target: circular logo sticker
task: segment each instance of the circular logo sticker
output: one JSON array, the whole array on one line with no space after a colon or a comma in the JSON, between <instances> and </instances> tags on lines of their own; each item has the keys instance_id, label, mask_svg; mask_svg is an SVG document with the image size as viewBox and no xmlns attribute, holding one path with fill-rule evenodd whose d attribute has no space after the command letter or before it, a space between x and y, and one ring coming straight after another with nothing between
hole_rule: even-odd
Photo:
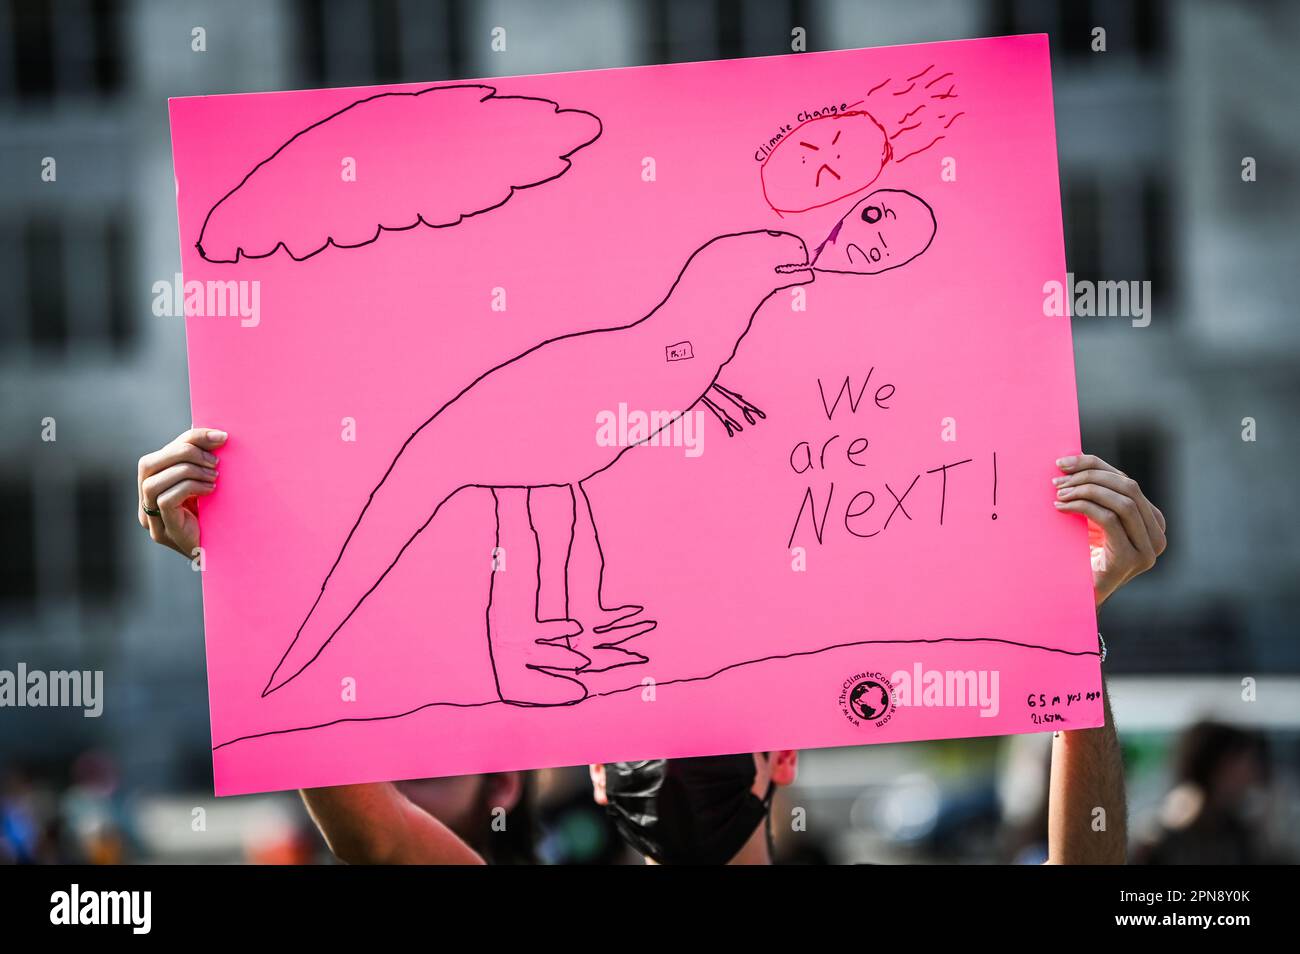
<instances>
[{"instance_id":1,"label":"circular logo sticker","mask_svg":"<svg viewBox=\"0 0 1300 954\"><path fill-rule=\"evenodd\" d=\"M879 728L891 720L894 710L894 692L892 684L881 672L857 672L843 681L839 696L839 705L845 717L856 726L870 725Z\"/></svg>"}]
</instances>

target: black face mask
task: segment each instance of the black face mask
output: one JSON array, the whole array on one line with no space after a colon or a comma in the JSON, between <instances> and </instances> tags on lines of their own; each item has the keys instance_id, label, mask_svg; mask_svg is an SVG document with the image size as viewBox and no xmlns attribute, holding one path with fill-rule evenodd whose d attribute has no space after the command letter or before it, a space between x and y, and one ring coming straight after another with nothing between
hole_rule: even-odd
<instances>
[{"instance_id":1,"label":"black face mask","mask_svg":"<svg viewBox=\"0 0 1300 954\"><path fill-rule=\"evenodd\" d=\"M736 855L767 816L775 788L770 782L762 800L751 791L757 773L753 754L727 756L609 763L605 765L607 808L623 838L639 851L662 864L724 865Z\"/></svg>"}]
</instances>

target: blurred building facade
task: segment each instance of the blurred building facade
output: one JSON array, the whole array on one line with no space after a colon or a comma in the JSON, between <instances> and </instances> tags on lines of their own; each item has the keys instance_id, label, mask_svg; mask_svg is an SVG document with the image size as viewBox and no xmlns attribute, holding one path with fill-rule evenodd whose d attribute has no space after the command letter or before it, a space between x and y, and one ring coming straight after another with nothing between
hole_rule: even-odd
<instances>
[{"instance_id":1,"label":"blurred building facade","mask_svg":"<svg viewBox=\"0 0 1300 954\"><path fill-rule=\"evenodd\" d=\"M1085 447L1127 467L1166 511L1172 528L1169 552L1148 581L1119 595L1104 616L1115 668L1122 673L1295 673L1300 665L1296 639L1297 501L1284 484L1300 458L1289 435L1300 387L1300 331L1287 292L1300 264L1300 196L1290 61L1300 19L1294 4L1103 0L803 0L614 0L608 3L441 0L240 0L0 0L0 288L0 512L0 668L104 669L108 705L99 721L75 711L0 711L0 755L55 766L92 744L115 751L128 778L143 786L207 785L209 747L198 579L183 560L149 542L134 520L135 460L189 425L183 325L152 313L153 283L173 280L179 261L166 100L170 96L433 80L784 53L794 26L805 27L810 51L1030 32L1051 33L1068 259L1078 278L1152 281L1151 324L1139 329L1121 317L1074 319ZM491 51L492 27L509 28L507 51ZM1106 52L1091 50L1093 26L1106 28ZM1254 158L1259 181L1242 180L1244 158ZM1242 440L1245 418L1255 421L1256 441Z\"/></svg>"}]
</instances>

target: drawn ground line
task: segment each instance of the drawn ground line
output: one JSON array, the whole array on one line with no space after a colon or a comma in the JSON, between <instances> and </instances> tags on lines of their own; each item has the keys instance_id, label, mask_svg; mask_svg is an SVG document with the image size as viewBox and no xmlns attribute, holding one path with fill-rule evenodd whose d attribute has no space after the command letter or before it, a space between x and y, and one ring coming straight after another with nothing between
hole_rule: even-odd
<instances>
[{"instance_id":1,"label":"drawn ground line","mask_svg":"<svg viewBox=\"0 0 1300 954\"><path fill-rule=\"evenodd\" d=\"M845 642L814 649L765 656L726 665L708 674L657 681L655 687L706 681L733 669L765 662L817 655L838 649L869 645L918 644L990 642L1070 656L1100 656L1099 650L1084 650L1078 651L993 637L938 637L913 639L876 639ZM405 717L433 707L474 708L498 705L514 705L501 699L494 699L476 702L460 702L442 701L428 702L399 713L375 716L345 717L322 723L251 734L234 738L212 746L214 752L237 743L265 737L326 728L346 723L361 723L392 720ZM639 682L625 687L594 693L574 704L580 704L588 699L607 697L644 688L643 684ZM525 706L525 708L568 708L568 705L552 706Z\"/></svg>"}]
</instances>

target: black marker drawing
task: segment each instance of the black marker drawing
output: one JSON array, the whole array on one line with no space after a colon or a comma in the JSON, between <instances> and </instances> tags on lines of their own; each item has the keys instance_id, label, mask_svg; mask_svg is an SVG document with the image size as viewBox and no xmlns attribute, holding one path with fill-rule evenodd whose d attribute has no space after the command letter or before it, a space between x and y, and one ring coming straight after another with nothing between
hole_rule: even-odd
<instances>
[{"instance_id":1,"label":"black marker drawing","mask_svg":"<svg viewBox=\"0 0 1300 954\"><path fill-rule=\"evenodd\" d=\"M906 639L872 639L841 642L812 649L763 656L730 663L701 674L668 679L659 682L657 686L681 685L712 680L727 673L762 664L825 654L839 650L878 645L915 645L987 643L1074 657L1100 657L1100 650L1070 650L1059 647L1021 642L995 637L949 637ZM407 717L429 709L440 708L473 709L495 706L504 703L499 697L470 702L434 701L419 704L404 711L374 716L343 717L320 723L269 730L230 738L213 746L214 752L230 746L259 739L329 728L338 725L388 721ZM611 697L643 689L639 681L628 685L591 694L590 699Z\"/></svg>"},{"instance_id":2,"label":"black marker drawing","mask_svg":"<svg viewBox=\"0 0 1300 954\"><path fill-rule=\"evenodd\" d=\"M452 496L471 487L491 490L497 507L497 546L515 555L530 545L529 493L545 487L568 488L574 499L578 525L598 540L584 483L615 464L633 445L607 448L595 442L593 422L600 411L620 406L690 410L703 401L712 410L729 401L747 416L757 410L717 382L720 372L732 359L763 304L780 289L813 281L803 240L789 233L762 230L717 236L692 253L663 300L650 313L630 323L552 338L483 373L419 425L399 450L361 510L312 607L265 685L264 696L288 683L310 666ZM586 687L571 674L645 661L625 648L622 629L640 624L641 606L629 604L619 618L540 620L535 613L502 615L493 604L522 574L494 573L487 611L488 640L497 687L503 701L526 705L574 703L586 697ZM567 580L568 592L587 591L595 608L608 615L598 581ZM692 342L693 360L664 362L662 341ZM575 652L565 642L587 629L616 637ZM520 431L545 435L545 441L501 439Z\"/></svg>"},{"instance_id":3,"label":"black marker drawing","mask_svg":"<svg viewBox=\"0 0 1300 954\"><path fill-rule=\"evenodd\" d=\"M598 141L604 127L594 114L539 97L498 95L495 87L482 84L450 84L411 92L383 93L361 99L294 134L252 170L208 211L195 245L208 262L228 264L268 257L283 249L294 261L304 261L331 247L350 250L374 243L383 232L407 231L418 226L445 229L505 205L517 192L552 182L570 170L574 154ZM411 193L390 207L372 209L358 186L371 179L405 181L407 168L417 160L428 181L411 183ZM448 132L465 123L496 128L500 138L451 136ZM336 198L328 220L314 213L301 197L323 195ZM528 151L508 148L512 131L528 136ZM356 179L351 181L331 162L353 159ZM282 214L270 219L261 212L278 206Z\"/></svg>"},{"instance_id":4,"label":"black marker drawing","mask_svg":"<svg viewBox=\"0 0 1300 954\"><path fill-rule=\"evenodd\" d=\"M345 537L313 603L266 680L264 697L293 681L316 661L446 504L461 491L480 490L492 498L496 536L478 547L490 576L483 625L498 703L522 706L574 705L590 697L581 675L644 664L648 658L633 641L657 628L640 603L606 605L604 557L587 483L665 427L618 447L603 446L593 438L596 415L620 406L673 409L674 418L700 408L714 414L730 437L768 416L756 404L719 381L766 302L781 290L813 282L816 273L872 275L903 266L925 252L934 240L937 222L930 206L911 192L881 188L854 204L810 257L805 241L789 232L760 229L716 235L691 252L660 302L634 321L552 337L479 375L418 425L393 456ZM574 154L598 141L604 126L596 115L538 97L500 96L490 85L458 84L363 98L297 133L256 166L209 210L195 245L208 262L231 264L284 252L296 262L330 249L354 249L376 242L384 232L450 227L502 206L517 192L555 181L572 169ZM487 141L441 141L430 155L443 174L433 183L412 182L409 202L375 210L331 180L324 194L337 197L339 214L284 228L248 211L268 199L290 203L298 175L337 176L337 169L302 171L302 154L354 155L361 175L383 174L388 156L372 142L374 130L400 131L407 150L477 111L490 110L497 135ZM533 519L540 494L560 494L571 515L566 533L543 528ZM551 587L562 592L563 616L543 619L542 592ZM570 572L575 547L595 551L596 574ZM488 571L487 555L495 547L511 554L511 572ZM544 130L527 139L530 152L511 149L513 130ZM418 110L421 132L412 118L393 120L402 109Z\"/></svg>"}]
</instances>

